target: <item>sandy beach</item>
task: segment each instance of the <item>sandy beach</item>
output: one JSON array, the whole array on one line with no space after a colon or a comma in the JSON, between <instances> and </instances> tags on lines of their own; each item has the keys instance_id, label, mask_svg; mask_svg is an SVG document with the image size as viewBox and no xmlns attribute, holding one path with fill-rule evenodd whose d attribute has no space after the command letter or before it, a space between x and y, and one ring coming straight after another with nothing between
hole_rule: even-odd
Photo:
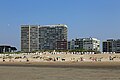
<instances>
[{"instance_id":1,"label":"sandy beach","mask_svg":"<svg viewBox=\"0 0 120 80\"><path fill-rule=\"evenodd\" d=\"M2 54L0 58L0 79L3 80L120 80L120 54L87 54L83 55L75 54L12 54L10 55L6 54Z\"/></svg>"},{"instance_id":2,"label":"sandy beach","mask_svg":"<svg viewBox=\"0 0 120 80\"><path fill-rule=\"evenodd\" d=\"M24 63L17 62L17 63L2 62L4 63L0 63L0 76L1 80L120 80L120 62L40 62Z\"/></svg>"},{"instance_id":3,"label":"sandy beach","mask_svg":"<svg viewBox=\"0 0 120 80\"><path fill-rule=\"evenodd\" d=\"M57 68L83 68L81 69L85 68L92 69L96 68L107 69L120 69L120 62L2 62L1 61L0 66L4 66L17 67L42 67Z\"/></svg>"},{"instance_id":4,"label":"sandy beach","mask_svg":"<svg viewBox=\"0 0 120 80\"><path fill-rule=\"evenodd\" d=\"M112 62L112 61L116 62L120 62L120 54L85 54L81 55L80 53L71 53L67 52L69 53L62 52L58 53L60 52L52 53L45 52L43 53L30 53L14 54L0 54L0 63L3 62L29 62L27 61L32 62L83 62L81 61L88 62L97 62L95 61L101 62L105 62L107 61L110 62L108 61Z\"/></svg>"}]
</instances>

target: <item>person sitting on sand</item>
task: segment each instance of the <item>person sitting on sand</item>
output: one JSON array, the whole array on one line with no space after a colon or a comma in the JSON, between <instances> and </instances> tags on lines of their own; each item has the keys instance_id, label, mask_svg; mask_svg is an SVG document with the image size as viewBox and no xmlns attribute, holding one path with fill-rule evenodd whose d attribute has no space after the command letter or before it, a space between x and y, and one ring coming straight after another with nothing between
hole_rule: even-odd
<instances>
[{"instance_id":1,"label":"person sitting on sand","mask_svg":"<svg viewBox=\"0 0 120 80\"><path fill-rule=\"evenodd\" d=\"M4 62L5 62L4 58L3 61Z\"/></svg>"},{"instance_id":2,"label":"person sitting on sand","mask_svg":"<svg viewBox=\"0 0 120 80\"><path fill-rule=\"evenodd\" d=\"M27 61L28 62L29 62L28 58Z\"/></svg>"}]
</instances>

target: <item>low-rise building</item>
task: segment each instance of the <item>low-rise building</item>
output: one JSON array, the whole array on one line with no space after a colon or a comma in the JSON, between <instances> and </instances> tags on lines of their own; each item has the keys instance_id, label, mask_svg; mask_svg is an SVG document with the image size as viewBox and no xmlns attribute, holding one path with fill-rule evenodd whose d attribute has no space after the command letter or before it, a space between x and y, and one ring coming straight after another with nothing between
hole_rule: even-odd
<instances>
[{"instance_id":1,"label":"low-rise building","mask_svg":"<svg viewBox=\"0 0 120 80\"><path fill-rule=\"evenodd\" d=\"M72 50L73 49L78 49L85 50L96 51L100 51L100 40L99 40L95 38L76 38L78 39L73 39L73 40L68 42L68 49Z\"/></svg>"},{"instance_id":2,"label":"low-rise building","mask_svg":"<svg viewBox=\"0 0 120 80\"><path fill-rule=\"evenodd\" d=\"M13 52L17 50L16 47L12 47L7 45L0 45L0 53L11 52Z\"/></svg>"},{"instance_id":3,"label":"low-rise building","mask_svg":"<svg viewBox=\"0 0 120 80\"><path fill-rule=\"evenodd\" d=\"M113 39L107 39L109 40L103 41L102 46L103 44L103 52L113 52L120 53L120 39L115 40Z\"/></svg>"},{"instance_id":4,"label":"low-rise building","mask_svg":"<svg viewBox=\"0 0 120 80\"><path fill-rule=\"evenodd\" d=\"M63 41L57 41L57 48L56 46L57 50L67 50L67 41L65 40Z\"/></svg>"}]
</instances>

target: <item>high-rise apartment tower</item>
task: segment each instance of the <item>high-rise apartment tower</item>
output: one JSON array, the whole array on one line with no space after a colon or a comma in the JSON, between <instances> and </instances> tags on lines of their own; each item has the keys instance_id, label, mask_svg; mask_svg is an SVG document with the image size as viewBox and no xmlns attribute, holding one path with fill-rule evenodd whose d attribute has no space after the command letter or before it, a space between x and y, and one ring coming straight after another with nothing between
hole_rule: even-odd
<instances>
[{"instance_id":1,"label":"high-rise apartment tower","mask_svg":"<svg viewBox=\"0 0 120 80\"><path fill-rule=\"evenodd\" d=\"M28 52L29 52L37 50L66 50L67 48L67 25L57 24L59 25L21 25L21 51Z\"/></svg>"}]
</instances>

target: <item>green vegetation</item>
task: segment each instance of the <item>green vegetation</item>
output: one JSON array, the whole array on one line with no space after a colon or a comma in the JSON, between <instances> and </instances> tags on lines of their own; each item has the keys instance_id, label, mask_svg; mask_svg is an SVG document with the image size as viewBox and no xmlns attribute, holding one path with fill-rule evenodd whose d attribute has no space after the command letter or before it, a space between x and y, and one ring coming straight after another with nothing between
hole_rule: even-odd
<instances>
[{"instance_id":1,"label":"green vegetation","mask_svg":"<svg viewBox=\"0 0 120 80\"><path fill-rule=\"evenodd\" d=\"M0 53L1 54L20 54L22 52L6 52L4 53Z\"/></svg>"}]
</instances>

